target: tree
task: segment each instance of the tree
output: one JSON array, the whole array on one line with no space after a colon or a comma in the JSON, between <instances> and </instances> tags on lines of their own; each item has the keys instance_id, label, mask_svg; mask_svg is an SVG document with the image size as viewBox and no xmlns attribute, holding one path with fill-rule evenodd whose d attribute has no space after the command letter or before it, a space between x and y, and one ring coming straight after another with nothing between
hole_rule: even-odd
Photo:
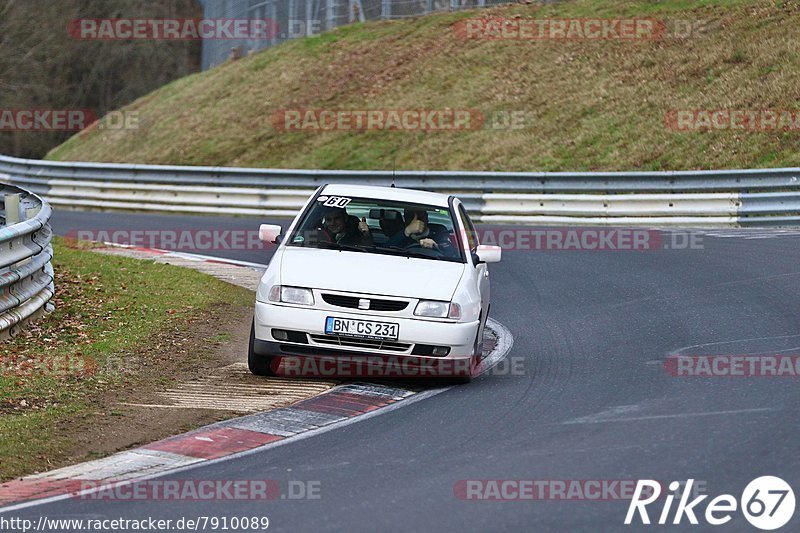
<instances>
[{"instance_id":1,"label":"tree","mask_svg":"<svg viewBox=\"0 0 800 533\"><path fill-rule=\"evenodd\" d=\"M83 18L193 18L202 16L202 6L195 0L113 0L0 0L0 110L31 109L89 109L100 117L175 79L200 70L201 41L126 40L77 40L68 33L69 22ZM0 154L38 158L76 132L22 132L0 131Z\"/></svg>"}]
</instances>

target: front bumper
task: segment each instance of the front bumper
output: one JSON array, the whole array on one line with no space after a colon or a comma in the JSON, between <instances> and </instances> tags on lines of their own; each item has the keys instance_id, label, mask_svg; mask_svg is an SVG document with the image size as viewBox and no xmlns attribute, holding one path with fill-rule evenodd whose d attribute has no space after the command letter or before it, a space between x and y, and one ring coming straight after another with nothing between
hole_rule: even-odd
<instances>
[{"instance_id":1,"label":"front bumper","mask_svg":"<svg viewBox=\"0 0 800 533\"><path fill-rule=\"evenodd\" d=\"M295 306L256 302L255 313L255 352L261 355L352 355L357 354L391 356L408 356L421 359L439 360L446 359L469 359L472 355L479 322L449 322L417 318L397 317L380 314L369 315L339 311L324 310ZM324 327L327 316L364 320L399 323L399 334L397 342L364 341L343 338L337 342L338 337L325 335ZM271 329L305 332L307 344L278 340L273 338ZM416 345L446 346L450 348L448 355L443 357L429 357L424 355L412 354Z\"/></svg>"}]
</instances>

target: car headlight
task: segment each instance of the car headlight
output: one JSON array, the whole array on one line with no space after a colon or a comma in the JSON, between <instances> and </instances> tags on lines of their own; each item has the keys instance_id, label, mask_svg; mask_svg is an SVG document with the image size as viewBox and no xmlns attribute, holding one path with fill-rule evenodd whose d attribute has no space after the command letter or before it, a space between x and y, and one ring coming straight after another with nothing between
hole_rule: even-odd
<instances>
[{"instance_id":1,"label":"car headlight","mask_svg":"<svg viewBox=\"0 0 800 533\"><path fill-rule=\"evenodd\" d=\"M305 305L314 305L314 299L311 289L296 287L275 285L270 289L269 296L269 300L275 302L291 303Z\"/></svg>"},{"instance_id":2,"label":"car headlight","mask_svg":"<svg viewBox=\"0 0 800 533\"><path fill-rule=\"evenodd\" d=\"M449 302L431 301L421 300L417 305L414 311L414 315L418 316L444 318L459 319L461 316L461 309L459 304Z\"/></svg>"}]
</instances>

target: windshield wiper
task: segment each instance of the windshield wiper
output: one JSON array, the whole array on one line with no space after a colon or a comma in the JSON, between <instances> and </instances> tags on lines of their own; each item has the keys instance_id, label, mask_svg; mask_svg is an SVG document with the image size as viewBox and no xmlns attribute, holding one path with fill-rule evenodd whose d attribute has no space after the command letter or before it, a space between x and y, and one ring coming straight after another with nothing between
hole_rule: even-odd
<instances>
[{"instance_id":1,"label":"windshield wiper","mask_svg":"<svg viewBox=\"0 0 800 533\"><path fill-rule=\"evenodd\" d=\"M396 255L400 255L411 258L409 257L432 259L438 259L434 256L414 251L408 249L395 246L373 246L372 249L379 252L387 252Z\"/></svg>"},{"instance_id":2,"label":"windshield wiper","mask_svg":"<svg viewBox=\"0 0 800 533\"><path fill-rule=\"evenodd\" d=\"M348 251L367 252L366 248L354 245L345 244L329 241L320 241L317 246L323 248L336 249L342 251Z\"/></svg>"}]
</instances>

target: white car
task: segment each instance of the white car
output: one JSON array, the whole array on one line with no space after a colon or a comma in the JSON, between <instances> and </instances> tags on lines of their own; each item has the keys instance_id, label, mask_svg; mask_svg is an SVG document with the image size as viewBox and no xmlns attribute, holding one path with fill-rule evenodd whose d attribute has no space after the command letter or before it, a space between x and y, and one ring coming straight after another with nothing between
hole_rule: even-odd
<instances>
[{"instance_id":1,"label":"white car","mask_svg":"<svg viewBox=\"0 0 800 533\"><path fill-rule=\"evenodd\" d=\"M490 302L490 287L487 263L500 261L500 247L479 245L478 235L461 201L455 196L398 188L332 184L318 187L283 236L281 226L261 225L260 239L280 244L258 286L248 359L252 374L274 376L283 356L327 358L379 356L388 361L407 358L420 362L467 363L449 368L471 368L480 357ZM449 376L454 381L469 381L470 372Z\"/></svg>"}]
</instances>

